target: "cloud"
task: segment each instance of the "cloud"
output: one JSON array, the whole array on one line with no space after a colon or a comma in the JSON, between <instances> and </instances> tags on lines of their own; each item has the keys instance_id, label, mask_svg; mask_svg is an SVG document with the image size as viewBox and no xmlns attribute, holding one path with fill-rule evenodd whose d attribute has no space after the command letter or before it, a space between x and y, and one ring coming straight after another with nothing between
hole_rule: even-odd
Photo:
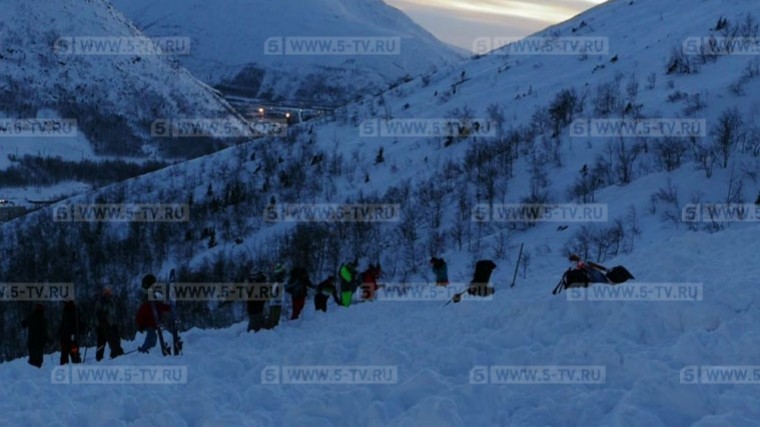
<instances>
[{"instance_id":1,"label":"cloud","mask_svg":"<svg viewBox=\"0 0 760 427\"><path fill-rule=\"evenodd\" d=\"M421 25L442 40L469 49L472 45L472 40L480 36L525 36L551 25L568 19L589 8L601 3L606 0L384 0L389 4L403 10Z\"/></svg>"},{"instance_id":2,"label":"cloud","mask_svg":"<svg viewBox=\"0 0 760 427\"><path fill-rule=\"evenodd\" d=\"M463 13L481 15L485 18L492 17L516 17L547 22L555 22L573 15L575 10L567 5L552 5L545 3L516 0L505 0L501 1L489 0L468 1L450 0L405 0L420 6L449 10L456 13Z\"/></svg>"}]
</instances>

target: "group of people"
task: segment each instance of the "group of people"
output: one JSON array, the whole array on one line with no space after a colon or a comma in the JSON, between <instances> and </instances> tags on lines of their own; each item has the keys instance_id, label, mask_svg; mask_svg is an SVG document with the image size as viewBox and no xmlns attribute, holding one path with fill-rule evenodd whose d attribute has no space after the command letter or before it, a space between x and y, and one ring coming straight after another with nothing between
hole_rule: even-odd
<instances>
[{"instance_id":1,"label":"group of people","mask_svg":"<svg viewBox=\"0 0 760 427\"><path fill-rule=\"evenodd\" d=\"M106 286L95 305L95 327L97 348L96 353L96 361L103 360L106 344L110 346L110 357L114 358L124 354L121 344L112 289ZM58 334L61 352L60 357L60 364L75 363L82 363L79 345L83 332L88 329L73 299L67 299L64 303ZM29 355L28 362L31 366L42 367L44 350L50 339L48 335L48 323L45 313L45 308L43 304L36 304L33 310L21 323L22 327L28 329L27 347Z\"/></svg>"},{"instance_id":2,"label":"group of people","mask_svg":"<svg viewBox=\"0 0 760 427\"><path fill-rule=\"evenodd\" d=\"M358 271L358 263L355 259L340 266L337 277L332 275L315 285L309 277L308 272L302 267L293 267L288 273L284 264L276 264L268 280L264 271L253 271L248 277L248 283L257 287L256 297L245 301L249 322L247 330L257 332L262 329L272 329L278 325L281 318L285 292L290 295L291 309L290 320L297 320L305 307L310 288L314 291L313 303L316 311L326 312L331 297L339 306L348 307L353 303L356 292L361 288L361 297L363 301L373 301L379 288L383 286L377 283L383 272L379 264L370 264L367 269L361 272Z\"/></svg>"},{"instance_id":3,"label":"group of people","mask_svg":"<svg viewBox=\"0 0 760 427\"><path fill-rule=\"evenodd\" d=\"M356 292L361 288L361 301L366 302L375 301L379 289L385 286L378 283L383 274L380 264L371 263L364 271L359 272L357 259L342 264L337 272L337 276L331 275L315 285L304 267L295 266L289 270L281 263L276 264L268 276L261 270L251 271L247 278L249 285L258 287L255 298L250 298L245 301L248 318L248 331L258 332L262 329L272 329L279 325L285 293L290 295L291 307L290 320L298 320L304 308L310 289L314 291L313 302L316 311L326 312L331 297L338 306L349 307L355 299ZM142 280L143 300L136 313L137 331L146 333L144 341L136 350L147 354L157 343L157 333L160 326L165 324L164 315L173 311L163 297L156 298L156 277L148 273ZM104 356L106 344L110 349L110 357L115 358L125 354L122 348L112 288L105 287L95 306L95 330L97 337L96 361L100 361ZM61 354L60 364L82 363L79 347L81 333L87 329L73 300L66 300L64 306L59 332ZM22 326L28 329L29 364L41 368L45 346L48 342L47 327L43 304L37 304L31 314L22 322ZM474 279L467 291L470 295L483 296L493 294L493 288L487 286L491 273L496 266L491 260L477 262ZM447 264L442 258L432 257L429 262L437 286L449 286ZM223 306L232 301L225 301L219 306Z\"/></svg>"},{"instance_id":4,"label":"group of people","mask_svg":"<svg viewBox=\"0 0 760 427\"><path fill-rule=\"evenodd\" d=\"M355 260L344 264L339 269L337 278L331 275L316 285L311 281L306 268L295 266L288 271L284 264L277 263L267 277L263 271L257 270L251 271L247 278L247 283L253 288L252 297L247 298L245 302L248 319L247 331L257 332L263 329L272 329L279 325L283 313L284 294L290 294L291 307L290 320L297 320L305 307L310 288L314 291L314 306L317 311L326 312L330 296L338 305L346 307L350 306L358 289L362 289L361 297L363 301L373 301L378 289L384 286L377 283L383 273L380 264L370 264L366 271L358 272L358 262ZM137 312L136 321L138 331L147 333L145 339L138 351L146 353L157 344L157 330L164 313L171 313L172 309L169 304L162 302L163 298L148 298L147 296L155 293L156 277L149 273L142 279L142 286L144 299ZM232 300L221 302L220 307L228 305Z\"/></svg>"}]
</instances>

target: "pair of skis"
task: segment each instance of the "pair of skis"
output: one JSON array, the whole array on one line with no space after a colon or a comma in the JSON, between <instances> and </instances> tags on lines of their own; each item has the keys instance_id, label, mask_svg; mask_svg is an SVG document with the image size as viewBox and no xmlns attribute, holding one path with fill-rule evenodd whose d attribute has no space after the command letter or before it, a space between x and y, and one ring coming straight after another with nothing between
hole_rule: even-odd
<instances>
[{"instance_id":1,"label":"pair of skis","mask_svg":"<svg viewBox=\"0 0 760 427\"><path fill-rule=\"evenodd\" d=\"M177 356L181 354L183 345L178 330L178 320L176 316L176 299L172 297L173 287L176 281L175 269L172 269L169 274L166 290L165 291L164 300L169 302L170 307L169 314L168 329L172 336L172 346L165 342L161 325L160 316L155 304L155 301L151 301L151 306L154 318L156 320L157 332L160 347L164 356L173 355Z\"/></svg>"},{"instance_id":2,"label":"pair of skis","mask_svg":"<svg viewBox=\"0 0 760 427\"><path fill-rule=\"evenodd\" d=\"M176 281L175 269L171 269L168 282L167 297L169 298L170 308L170 331L172 335L172 345L173 353L176 357L182 353L182 346L183 344L179 335L179 321L176 314L176 295L173 295L174 291L174 285Z\"/></svg>"}]
</instances>

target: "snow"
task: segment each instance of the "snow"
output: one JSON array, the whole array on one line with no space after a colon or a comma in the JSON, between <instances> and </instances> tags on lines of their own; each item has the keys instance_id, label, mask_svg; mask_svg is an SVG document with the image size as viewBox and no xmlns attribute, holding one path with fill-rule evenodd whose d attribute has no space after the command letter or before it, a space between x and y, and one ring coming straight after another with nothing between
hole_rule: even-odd
<instances>
[{"instance_id":1,"label":"snow","mask_svg":"<svg viewBox=\"0 0 760 427\"><path fill-rule=\"evenodd\" d=\"M698 192L704 201L725 201L731 171L717 167L711 180L689 162L671 173L642 169L628 186L610 186L597 192L596 202L609 204L611 220L636 207L642 232L632 253L604 261L606 266L625 265L637 278L633 283L701 283L704 290L701 301L568 301L568 292L555 297L549 293L567 266L562 246L582 224L573 223L563 232L550 222L520 233L499 232L483 238L484 252L490 254L499 234L509 234L509 251L492 278L497 291L492 302L467 301L442 307L443 302L373 302L344 309L331 304L327 313L315 313L309 302L303 319L284 323L275 330L246 335L244 323L217 330L191 330L183 334L186 352L180 359L134 353L96 366L186 365L189 379L186 385L51 385L51 355L39 372L20 359L0 365L0 396L23 396L0 400L0 411L12 425L48 425L53 418L65 425L133 424L138 425L436 425L652 425L757 425L760 420L759 385L682 384L681 371L690 366L723 365L758 365L758 254L757 224L730 224L720 232L695 231L660 220L661 207L652 213L650 197L669 180L678 187L681 206ZM733 19L756 6L753 0L688 2L687 0L612 1L547 31L567 35L584 19L589 25L584 36L610 36L612 52L621 58L614 66L607 58L486 56L454 70L433 74L429 87L416 80L383 95L395 118L441 118L454 108L469 105L482 117L489 102L501 103L510 122L525 125L536 106L546 106L561 88L593 91L597 84L613 80L616 73L636 73L642 84L638 98L648 116L681 117L683 105L665 100L675 90L706 93L708 106L697 114L712 122L729 105L750 112L760 87L757 80L746 85L747 95L738 97L727 90L749 59L728 57L702 67L699 75L665 76L663 66L673 47L686 37L707 33L721 15ZM443 148L439 140L358 138L358 126L348 120L318 123L313 144L326 152L358 153L359 171L370 171L371 182L343 177L332 180L333 189L303 197L309 201L341 201L360 194L378 193L402 182L424 183L450 159L462 159L466 143ZM154 201L178 189L194 191L195 200L203 200L208 182L226 182L235 177L259 178L253 172L260 163L242 161L250 151L271 150L275 141L264 140L197 159L102 190L99 194L126 188L131 201ZM474 367L504 365L597 365L605 367L606 381L602 384L518 385L470 384L470 373ZM262 374L268 366L393 366L398 368L397 384L263 384ZM566 188L583 164L604 151L607 139L572 140L563 134L562 166L550 168L550 191L566 202ZM191 259L162 260L164 267L181 262L195 266L221 252L249 257L270 239L291 228L289 223L263 226L252 217L253 229L242 246L223 243L213 249L196 252ZM450 249L444 253L452 282L467 283L476 254ZM524 157L520 160L506 202L516 202L528 192L530 179ZM509 288L520 242L525 242L532 261L513 289ZM446 102L432 95L447 90L463 69L470 79ZM346 107L360 119L375 118L366 101ZM757 160L745 155L736 163L736 171L758 171ZM2 226L22 228L50 213L43 211ZM386 281L431 281L431 273L402 278L400 270ZM290 159L300 155L297 148L278 146L278 155ZM756 185L749 178L742 194L746 200L754 200ZM642 80L650 73L657 73L657 86L649 91ZM374 153L383 146L387 163L373 166ZM137 347L142 337L123 344L127 351ZM387 248L389 258L397 256L395 245ZM105 233L125 230L107 225ZM451 205L444 216L454 215Z\"/></svg>"},{"instance_id":2,"label":"snow","mask_svg":"<svg viewBox=\"0 0 760 427\"><path fill-rule=\"evenodd\" d=\"M6 169L10 164L8 154L60 157L65 160L94 160L114 158L95 151L95 147L112 146L114 137L129 138L125 143L131 147L131 155L150 154L162 140L151 139L150 124L159 118L225 118L239 124L241 120L221 97L182 68L174 68L163 55L57 55L53 49L59 39L74 37L145 37L107 1L100 0L84 3L68 0L62 1L29 3L0 0L5 18L0 26L2 37L0 44L0 92L4 94L0 117L11 119L56 118L77 120L77 134L73 137L0 137L0 169ZM99 130L103 135L89 135L93 122L100 123L101 127L111 125L117 118L124 119L127 129L119 128L117 135L104 128ZM135 160L126 155L121 160Z\"/></svg>"},{"instance_id":3,"label":"snow","mask_svg":"<svg viewBox=\"0 0 760 427\"><path fill-rule=\"evenodd\" d=\"M0 63L7 84L14 83L24 90L23 94L33 94L38 98L18 100L31 103L28 108L36 108L38 112L33 117L42 115L39 110L51 110L60 105L58 97L65 97L69 103L75 103L80 108L96 105L102 115L111 113L126 117L130 121L157 119L156 114L166 114L168 119L180 114L191 117L193 113L206 118L230 116L229 106L208 87L181 68L175 70L164 55L74 55L56 54L54 48L58 40L74 37L144 37L127 19L107 2L101 1L88 2L84 7L75 2L67 1L32 5L5 0L3 5L7 16L19 18L4 22L4 30L13 43L3 43L2 47L5 60ZM16 106L3 106L3 112L10 117L18 117L18 111L6 111ZM30 30L43 25L48 29L44 35ZM91 117L77 117L80 122ZM150 129L140 128L146 135ZM23 114L20 118L28 118L29 114ZM158 105L162 101L168 105Z\"/></svg>"},{"instance_id":4,"label":"snow","mask_svg":"<svg viewBox=\"0 0 760 427\"><path fill-rule=\"evenodd\" d=\"M43 201L58 200L73 196L73 195L85 193L91 189L90 185L79 182L69 181L64 181L50 186L40 187L42 186L20 187L8 187L0 189L0 198L10 201L14 206L25 206L30 207L29 200L34 201Z\"/></svg>"},{"instance_id":5,"label":"snow","mask_svg":"<svg viewBox=\"0 0 760 427\"><path fill-rule=\"evenodd\" d=\"M12 165L9 156L22 157L26 155L45 157L59 157L64 160L76 161L82 159L91 159L95 156L90 143L82 133L78 132L67 137L42 136L9 137L5 135L0 139L0 169L5 169ZM56 112L51 110L40 110L35 117L28 117L28 119L49 119L58 120L65 119ZM14 120L12 116L0 114L0 118Z\"/></svg>"},{"instance_id":6,"label":"snow","mask_svg":"<svg viewBox=\"0 0 760 427\"><path fill-rule=\"evenodd\" d=\"M760 419L760 394L755 385L695 385L679 383L681 369L691 365L754 365L760 337L755 327L758 321L755 257L759 245L755 236L737 229L718 234L691 233L652 244L630 256L615 260L635 269L638 282L701 278L704 283L704 301L686 302L572 302L549 294L560 269L535 272L511 289L504 285L511 279L511 263L501 263L492 280L498 289L492 302L464 302L443 307L441 302L372 302L341 309L331 303L327 313L315 313L309 302L303 319L284 323L274 330L247 334L243 322L222 330L190 330L184 334L185 354L181 357L163 357L154 350L148 356L137 353L95 364L90 347L86 367L131 366L187 366L187 385L52 384L52 359L57 361L58 355L47 356L40 372L27 366L23 359L3 364L0 370L0 393L18 398L0 400L0 409L9 425L48 425L53 418L65 425L133 424L138 425L444 425L457 426L476 425L751 425ZM470 370L481 365L598 365L606 367L606 383L596 385L520 385L470 384ZM398 370L398 382L389 384L269 384L264 378L265 369L275 366L391 366ZM450 256L450 270L459 275L469 274L456 256ZM135 341L122 343L127 351L137 347L143 338L139 334ZM712 250L694 251L695 244ZM735 272L727 281L725 271Z\"/></svg>"}]
</instances>

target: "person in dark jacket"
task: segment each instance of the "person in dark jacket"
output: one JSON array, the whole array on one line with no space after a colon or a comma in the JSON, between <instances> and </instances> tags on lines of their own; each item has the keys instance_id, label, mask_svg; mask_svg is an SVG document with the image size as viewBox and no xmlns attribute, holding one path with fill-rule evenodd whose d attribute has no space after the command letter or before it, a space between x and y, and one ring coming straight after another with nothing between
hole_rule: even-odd
<instances>
[{"instance_id":1,"label":"person in dark jacket","mask_svg":"<svg viewBox=\"0 0 760 427\"><path fill-rule=\"evenodd\" d=\"M266 303L271 296L271 286L268 286L266 276L259 271L248 276L249 285L255 287L251 298L246 303L247 312L249 317L249 322L247 332L253 331L257 332L264 327L265 319L264 311Z\"/></svg>"},{"instance_id":2,"label":"person in dark jacket","mask_svg":"<svg viewBox=\"0 0 760 427\"><path fill-rule=\"evenodd\" d=\"M290 320L297 320L305 305L305 301L308 294L308 289L314 287L308 276L308 274L304 268L297 267L292 269L289 282L285 289L291 296L292 306L292 314Z\"/></svg>"},{"instance_id":3,"label":"person in dark jacket","mask_svg":"<svg viewBox=\"0 0 760 427\"><path fill-rule=\"evenodd\" d=\"M47 321L44 312L44 306L41 304L36 304L31 314L21 322L22 327L28 329L28 334L27 345L29 353L28 364L41 368L43 361L44 348L48 341L47 326Z\"/></svg>"},{"instance_id":4,"label":"person in dark jacket","mask_svg":"<svg viewBox=\"0 0 760 427\"><path fill-rule=\"evenodd\" d=\"M274 268L270 276L271 296L267 304L268 310L264 326L265 329L273 329L279 324L282 313L282 309L284 289L284 283L286 279L287 271L285 265L281 263L277 263Z\"/></svg>"},{"instance_id":5,"label":"person in dark jacket","mask_svg":"<svg viewBox=\"0 0 760 427\"><path fill-rule=\"evenodd\" d=\"M67 300L64 305L61 324L59 330L59 337L61 349L60 364L64 365L70 362L76 364L81 363L81 358L79 350L79 345L81 333L83 326L79 313L73 300Z\"/></svg>"},{"instance_id":6,"label":"person in dark jacket","mask_svg":"<svg viewBox=\"0 0 760 427\"><path fill-rule=\"evenodd\" d=\"M361 273L362 291L362 296L365 301L374 301L378 289L384 286L378 284L377 281L382 275L382 271L380 265L370 264L367 270Z\"/></svg>"},{"instance_id":7,"label":"person in dark jacket","mask_svg":"<svg viewBox=\"0 0 760 427\"><path fill-rule=\"evenodd\" d=\"M112 359L124 354L120 341L115 303L113 299L113 294L112 289L108 287L103 287L101 298L96 302L95 309L96 318L95 319L97 345L96 356L97 361L103 360L106 344L108 344L110 351L110 358Z\"/></svg>"},{"instance_id":8,"label":"person in dark jacket","mask_svg":"<svg viewBox=\"0 0 760 427\"><path fill-rule=\"evenodd\" d=\"M448 286L449 283L447 269L447 265L445 261L441 258L432 257L430 260L431 267L436 279L436 286Z\"/></svg>"},{"instance_id":9,"label":"person in dark jacket","mask_svg":"<svg viewBox=\"0 0 760 427\"><path fill-rule=\"evenodd\" d=\"M314 299L315 309L319 311L327 312L327 305L330 295L332 295L338 305L342 302L339 299L335 285L335 276L329 276L329 277L317 285L316 292Z\"/></svg>"},{"instance_id":10,"label":"person in dark jacket","mask_svg":"<svg viewBox=\"0 0 760 427\"><path fill-rule=\"evenodd\" d=\"M494 294L494 288L489 286L488 286L491 275L496 266L494 262L490 260L479 260L476 264L473 278L467 290L468 295L484 297Z\"/></svg>"}]
</instances>

